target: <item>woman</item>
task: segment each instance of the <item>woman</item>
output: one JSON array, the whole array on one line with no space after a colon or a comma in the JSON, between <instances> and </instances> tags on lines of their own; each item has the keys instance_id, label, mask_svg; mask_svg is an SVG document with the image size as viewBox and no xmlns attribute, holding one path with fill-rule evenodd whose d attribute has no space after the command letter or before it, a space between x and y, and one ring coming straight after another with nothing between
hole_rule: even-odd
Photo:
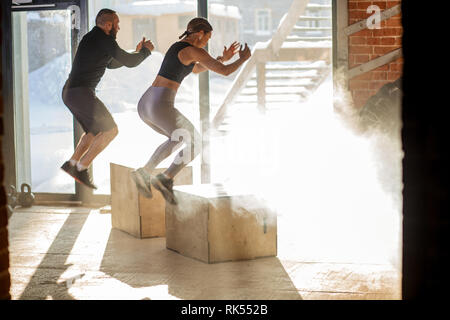
<instances>
[{"instance_id":1,"label":"woman","mask_svg":"<svg viewBox=\"0 0 450 320\"><path fill-rule=\"evenodd\" d=\"M142 120L157 132L169 138L157 148L146 165L131 173L139 191L148 198L152 198L151 186L160 191L166 200L173 204L177 204L173 192L173 178L191 161L199 154L198 147L201 142L200 135L191 122L174 107L174 102L177 91L183 79L192 72L199 73L208 70L227 76L237 70L252 55L246 43L244 49L235 41L228 49L224 47L223 55L214 60L204 48L212 35L212 26L205 18L194 18L188 23L187 30L179 37L180 41L174 43L167 51L158 74L152 85L141 98L138 104L138 113ZM166 171L154 177L150 177L152 172L158 164L172 154L175 149L182 143L186 144L185 148L179 153L174 161ZM227 65L222 64L230 59L239 51L239 59L232 63ZM170 138L179 134L183 137L182 142Z\"/></svg>"}]
</instances>

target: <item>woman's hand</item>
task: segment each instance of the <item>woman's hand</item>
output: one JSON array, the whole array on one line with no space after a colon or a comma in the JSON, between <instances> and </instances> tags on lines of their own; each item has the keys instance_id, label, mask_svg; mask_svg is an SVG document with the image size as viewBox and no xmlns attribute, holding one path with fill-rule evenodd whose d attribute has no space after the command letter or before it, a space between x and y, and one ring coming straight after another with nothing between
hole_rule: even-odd
<instances>
[{"instance_id":1,"label":"woman's hand","mask_svg":"<svg viewBox=\"0 0 450 320\"><path fill-rule=\"evenodd\" d=\"M228 49L227 49L225 45L224 48L223 53L221 58L222 62L225 62L229 60L239 51L238 49L240 45L239 43L235 41L235 42L232 43Z\"/></svg>"}]
</instances>

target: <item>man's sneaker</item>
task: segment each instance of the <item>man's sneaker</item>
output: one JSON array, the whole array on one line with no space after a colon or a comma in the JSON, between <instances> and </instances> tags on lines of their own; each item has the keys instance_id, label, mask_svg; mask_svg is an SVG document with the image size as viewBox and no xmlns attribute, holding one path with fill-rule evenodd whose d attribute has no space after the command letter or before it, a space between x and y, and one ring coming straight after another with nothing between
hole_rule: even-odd
<instances>
[{"instance_id":1,"label":"man's sneaker","mask_svg":"<svg viewBox=\"0 0 450 320\"><path fill-rule=\"evenodd\" d=\"M168 178L164 175L161 173L151 179L151 183L155 188L156 189L160 191L165 199L165 200L174 205L178 204L177 203L173 191L173 179Z\"/></svg>"},{"instance_id":2,"label":"man's sneaker","mask_svg":"<svg viewBox=\"0 0 450 320\"><path fill-rule=\"evenodd\" d=\"M70 161L66 161L61 167L61 169L65 171L67 173L73 177L74 177L74 176L73 172L77 170L76 167L76 166L71 165Z\"/></svg>"},{"instance_id":3,"label":"man's sneaker","mask_svg":"<svg viewBox=\"0 0 450 320\"><path fill-rule=\"evenodd\" d=\"M130 174L136 185L138 190L144 197L148 198L152 198L151 183L151 177L150 175L144 168L140 168L136 170L131 172Z\"/></svg>"},{"instance_id":4,"label":"man's sneaker","mask_svg":"<svg viewBox=\"0 0 450 320\"><path fill-rule=\"evenodd\" d=\"M80 183L88 187L93 189L97 189L97 185L96 187L93 183L93 181L87 169L81 171L75 170L75 176L74 178Z\"/></svg>"},{"instance_id":5,"label":"man's sneaker","mask_svg":"<svg viewBox=\"0 0 450 320\"><path fill-rule=\"evenodd\" d=\"M77 166L72 166L69 161L66 161L61 167L62 171L63 170L70 175L78 182L88 187L93 189L97 189L97 188L93 183L92 179L89 174L87 169L80 171L75 167Z\"/></svg>"}]
</instances>

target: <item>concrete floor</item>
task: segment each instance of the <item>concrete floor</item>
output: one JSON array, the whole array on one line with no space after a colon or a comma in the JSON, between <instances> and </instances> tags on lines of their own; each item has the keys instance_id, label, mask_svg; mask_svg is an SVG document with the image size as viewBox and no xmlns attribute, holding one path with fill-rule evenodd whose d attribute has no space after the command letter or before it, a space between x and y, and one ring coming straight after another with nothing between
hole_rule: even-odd
<instances>
[{"instance_id":1,"label":"concrete floor","mask_svg":"<svg viewBox=\"0 0 450 320\"><path fill-rule=\"evenodd\" d=\"M27 209L17 208L9 220L11 291L12 299L74 299L78 300L99 299L166 299L254 299L259 300L284 299L288 300L303 299L401 299L401 275L396 267L391 264L338 262L323 260L306 261L297 254L305 245L286 235L289 222L280 217L278 221L278 256L247 261L207 264L180 255L165 248L165 238L137 239L121 231L111 228L111 217L109 211L79 207L48 207L37 206Z\"/></svg>"}]
</instances>

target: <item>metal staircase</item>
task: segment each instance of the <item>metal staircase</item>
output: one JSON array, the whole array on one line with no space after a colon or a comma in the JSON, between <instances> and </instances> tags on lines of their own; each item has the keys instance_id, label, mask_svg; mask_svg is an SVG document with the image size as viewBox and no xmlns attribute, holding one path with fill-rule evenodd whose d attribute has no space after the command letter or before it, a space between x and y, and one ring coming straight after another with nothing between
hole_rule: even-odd
<instances>
[{"instance_id":1,"label":"metal staircase","mask_svg":"<svg viewBox=\"0 0 450 320\"><path fill-rule=\"evenodd\" d=\"M267 47L262 49L256 46L251 59L257 60L247 62L247 67L240 71L221 108L216 115L213 124L219 132L226 133L228 124L235 113L243 107L257 108L262 111L281 108L286 104L305 102L308 98L326 78L331 71L332 24L331 17L331 0L310 0L302 3L304 7L296 10L301 13L296 16L287 16L284 20L292 19L290 21L282 21L276 33ZM294 6L302 0L292 1ZM232 109L227 107L233 103ZM224 108L228 109L225 116Z\"/></svg>"}]
</instances>

